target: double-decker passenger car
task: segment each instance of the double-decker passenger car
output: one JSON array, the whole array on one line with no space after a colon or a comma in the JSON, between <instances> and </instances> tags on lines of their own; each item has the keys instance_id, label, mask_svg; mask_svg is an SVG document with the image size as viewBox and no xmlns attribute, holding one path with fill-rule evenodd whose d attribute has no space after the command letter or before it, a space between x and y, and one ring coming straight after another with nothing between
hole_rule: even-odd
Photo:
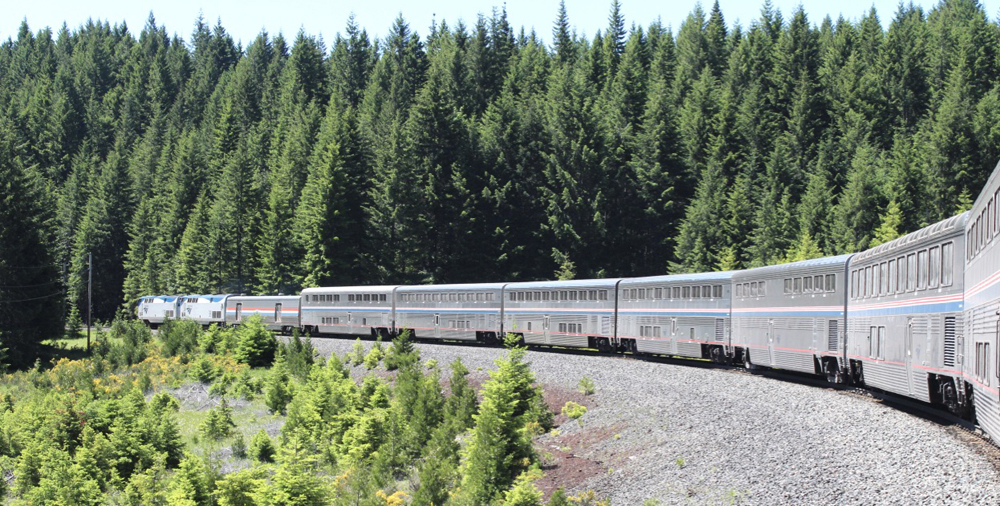
<instances>
[{"instance_id":1,"label":"double-decker passenger car","mask_svg":"<svg viewBox=\"0 0 1000 506\"><path fill-rule=\"evenodd\" d=\"M739 271L733 275L734 294L732 303L733 347L738 358L743 360L747 367L762 366L826 375L829 380L840 382L846 365L843 348L846 305L845 275L850 254Z\"/></svg>"},{"instance_id":2,"label":"double-decker passenger car","mask_svg":"<svg viewBox=\"0 0 1000 506\"><path fill-rule=\"evenodd\" d=\"M970 216L966 225L965 266L965 320L967 329L964 350L963 374L974 395L975 413L980 426L996 441L1000 441L1000 246L1000 214L1000 165L998 165L970 211Z\"/></svg>"},{"instance_id":3,"label":"double-decker passenger car","mask_svg":"<svg viewBox=\"0 0 1000 506\"><path fill-rule=\"evenodd\" d=\"M250 315L259 314L263 324L270 330L287 333L300 327L300 296L229 296L226 302L225 321L227 325L238 325L245 321Z\"/></svg>"},{"instance_id":4,"label":"double-decker passenger car","mask_svg":"<svg viewBox=\"0 0 1000 506\"><path fill-rule=\"evenodd\" d=\"M415 338L422 338L490 342L497 342L501 332L502 315L501 304L503 287L502 283L486 284L461 284L445 285L401 286L395 292L396 333L410 331Z\"/></svg>"},{"instance_id":5,"label":"double-decker passenger car","mask_svg":"<svg viewBox=\"0 0 1000 506\"><path fill-rule=\"evenodd\" d=\"M957 253L964 250L964 234L968 213L963 213L856 255L850 261L850 289L848 307L848 355L851 373L856 382L928 402L943 403L957 413L967 401L962 387L958 343L962 340L964 261Z\"/></svg>"},{"instance_id":6,"label":"double-decker passenger car","mask_svg":"<svg viewBox=\"0 0 1000 506\"><path fill-rule=\"evenodd\" d=\"M154 296L147 296L140 298L137 308L137 313L138 319L142 321L147 325L154 328L168 319L174 319L178 318L181 312L181 297L172 295L156 295Z\"/></svg>"},{"instance_id":7,"label":"double-decker passenger car","mask_svg":"<svg viewBox=\"0 0 1000 506\"><path fill-rule=\"evenodd\" d=\"M218 294L214 295L186 295L181 297L180 316L181 318L193 320L206 327L212 323L223 324L226 322L225 316L226 302L230 295L226 294Z\"/></svg>"},{"instance_id":8,"label":"double-decker passenger car","mask_svg":"<svg viewBox=\"0 0 1000 506\"><path fill-rule=\"evenodd\" d=\"M705 273L623 279L619 284L617 310L617 336L619 341L630 340L635 341L635 350L644 353L713 359L718 362L724 361L730 351L730 323L732 272Z\"/></svg>"},{"instance_id":9,"label":"double-decker passenger car","mask_svg":"<svg viewBox=\"0 0 1000 506\"><path fill-rule=\"evenodd\" d=\"M561 346L584 348L596 348L601 351L611 351L619 344L615 340L615 298L619 279L581 280L510 283L504 287L503 316L504 332L522 336L526 344ZM620 345L635 352L635 340L628 340Z\"/></svg>"},{"instance_id":10,"label":"double-decker passenger car","mask_svg":"<svg viewBox=\"0 0 1000 506\"><path fill-rule=\"evenodd\" d=\"M394 301L393 294L397 286L364 286L308 288L301 291L301 323L304 332L314 336L327 334L387 336L391 335L394 327L393 317Z\"/></svg>"}]
</instances>

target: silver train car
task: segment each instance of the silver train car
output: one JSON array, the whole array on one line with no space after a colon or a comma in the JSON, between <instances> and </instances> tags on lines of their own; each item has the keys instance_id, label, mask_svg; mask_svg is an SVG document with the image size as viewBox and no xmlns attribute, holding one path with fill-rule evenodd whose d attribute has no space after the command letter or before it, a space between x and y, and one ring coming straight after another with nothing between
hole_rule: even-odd
<instances>
[{"instance_id":1,"label":"silver train car","mask_svg":"<svg viewBox=\"0 0 1000 506\"><path fill-rule=\"evenodd\" d=\"M731 331L730 315L733 272L704 273L622 279L619 284L616 328L618 341L632 340L636 351L642 353L711 359L717 362L725 362L731 353L730 339Z\"/></svg>"},{"instance_id":2,"label":"silver train car","mask_svg":"<svg viewBox=\"0 0 1000 506\"><path fill-rule=\"evenodd\" d=\"M966 337L963 349L963 375L973 394L976 418L980 426L996 441L1000 441L1000 246L1000 175L999 164L970 211L970 216L965 228L966 239L965 258L965 307Z\"/></svg>"},{"instance_id":3,"label":"silver train car","mask_svg":"<svg viewBox=\"0 0 1000 506\"><path fill-rule=\"evenodd\" d=\"M852 377L857 383L932 403L943 404L959 414L968 401L961 381L960 344L963 334L964 259L959 256L964 249L965 226L969 215L964 213L855 255L850 262L850 288L848 306L848 358Z\"/></svg>"},{"instance_id":4,"label":"silver train car","mask_svg":"<svg viewBox=\"0 0 1000 506\"><path fill-rule=\"evenodd\" d=\"M333 335L354 335L391 336L395 327L394 320L394 295L397 285L378 286L326 287L304 289L301 293L301 329L312 336Z\"/></svg>"},{"instance_id":5,"label":"silver train car","mask_svg":"<svg viewBox=\"0 0 1000 506\"><path fill-rule=\"evenodd\" d=\"M743 361L748 370L758 366L783 369L821 375L834 382L843 382L846 368L844 356L844 343L846 319L846 280L847 265L852 255L841 255L735 272L732 278L734 289L732 304L733 349L735 359Z\"/></svg>"},{"instance_id":6,"label":"silver train car","mask_svg":"<svg viewBox=\"0 0 1000 506\"><path fill-rule=\"evenodd\" d=\"M226 294L217 294L215 295L185 295L180 298L181 302L180 317L186 319L190 319L195 321L206 327L214 323L222 325L226 323L225 313L226 307L226 302L230 295Z\"/></svg>"},{"instance_id":7,"label":"silver train car","mask_svg":"<svg viewBox=\"0 0 1000 506\"><path fill-rule=\"evenodd\" d=\"M619 279L580 280L509 283L504 287L503 314L503 332L521 336L526 344L583 348L595 348L604 352L611 351L620 345L616 340L615 323L616 295ZM620 344L635 352L635 341L631 340Z\"/></svg>"},{"instance_id":8,"label":"silver train car","mask_svg":"<svg viewBox=\"0 0 1000 506\"><path fill-rule=\"evenodd\" d=\"M289 334L292 330L300 328L300 296L231 296L226 299L225 308L225 324L231 326L239 325L252 315L261 315L262 323L270 330Z\"/></svg>"},{"instance_id":9,"label":"silver train car","mask_svg":"<svg viewBox=\"0 0 1000 506\"><path fill-rule=\"evenodd\" d=\"M154 328L168 319L176 319L181 313L182 298L174 295L156 295L154 296L145 296L139 299L137 307L137 315L138 319L147 325Z\"/></svg>"},{"instance_id":10,"label":"silver train car","mask_svg":"<svg viewBox=\"0 0 1000 506\"><path fill-rule=\"evenodd\" d=\"M395 320L396 332L410 331L414 338L488 342L495 343L502 334L503 313L501 305L504 283L470 284L400 286L395 292Z\"/></svg>"}]
</instances>

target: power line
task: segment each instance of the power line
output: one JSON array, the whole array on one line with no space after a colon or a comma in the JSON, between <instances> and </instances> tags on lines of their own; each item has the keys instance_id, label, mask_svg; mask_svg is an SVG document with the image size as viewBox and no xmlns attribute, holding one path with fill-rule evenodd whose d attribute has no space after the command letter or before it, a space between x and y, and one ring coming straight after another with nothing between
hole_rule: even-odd
<instances>
[{"instance_id":1,"label":"power line","mask_svg":"<svg viewBox=\"0 0 1000 506\"><path fill-rule=\"evenodd\" d=\"M62 283L62 281L60 280L50 282L30 285L0 285L0 289L26 288L31 288L35 287L46 286L54 284Z\"/></svg>"},{"instance_id":2,"label":"power line","mask_svg":"<svg viewBox=\"0 0 1000 506\"><path fill-rule=\"evenodd\" d=\"M45 299L65 294L65 291L61 291L59 292L43 296L25 299L15 300L8 300L6 301L0 300L0 304L5 303L15 303L26 302Z\"/></svg>"}]
</instances>

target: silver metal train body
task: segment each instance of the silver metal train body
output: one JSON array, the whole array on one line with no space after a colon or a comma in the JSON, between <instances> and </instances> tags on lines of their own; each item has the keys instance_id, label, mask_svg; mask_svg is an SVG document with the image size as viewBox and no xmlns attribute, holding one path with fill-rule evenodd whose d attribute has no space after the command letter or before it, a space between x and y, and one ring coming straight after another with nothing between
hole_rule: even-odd
<instances>
[{"instance_id":1,"label":"silver metal train body","mask_svg":"<svg viewBox=\"0 0 1000 506\"><path fill-rule=\"evenodd\" d=\"M260 315L262 322L269 330L288 333L293 329L301 328L300 313L301 296L231 296L226 299L225 306L225 324L232 326L239 325L252 315Z\"/></svg>"},{"instance_id":2,"label":"silver metal train body","mask_svg":"<svg viewBox=\"0 0 1000 506\"><path fill-rule=\"evenodd\" d=\"M467 284L412 286L400 286L395 293L395 319L397 331L409 330L415 338L492 342L496 342L501 335L503 283L487 284Z\"/></svg>"},{"instance_id":3,"label":"silver metal train body","mask_svg":"<svg viewBox=\"0 0 1000 506\"><path fill-rule=\"evenodd\" d=\"M966 260L964 295L965 308L964 313L966 336L961 358L962 374L972 391L976 418L981 427L995 440L1000 442L1000 337L1000 237L1000 166L998 165L971 210L965 229L966 244L963 252Z\"/></svg>"},{"instance_id":4,"label":"silver metal train body","mask_svg":"<svg viewBox=\"0 0 1000 506\"><path fill-rule=\"evenodd\" d=\"M395 329L393 316L395 300L394 293L398 286L364 286L308 288L301 291L301 323L304 332L314 336L325 335L391 335Z\"/></svg>"},{"instance_id":5,"label":"silver metal train body","mask_svg":"<svg viewBox=\"0 0 1000 506\"><path fill-rule=\"evenodd\" d=\"M846 322L846 267L851 255L841 255L740 271L733 275L734 292L732 305L733 345L736 354L748 367L759 366L779 368L814 374L825 374L832 380L839 381L845 366L843 355L844 330Z\"/></svg>"},{"instance_id":6,"label":"silver metal train body","mask_svg":"<svg viewBox=\"0 0 1000 506\"><path fill-rule=\"evenodd\" d=\"M964 249L964 234L968 213L964 213L853 256L850 263L850 288L848 306L848 358L854 380L872 387L929 402L944 403L957 411L967 398L961 381L961 360L958 347L963 334L964 259L959 255Z\"/></svg>"},{"instance_id":7,"label":"silver metal train body","mask_svg":"<svg viewBox=\"0 0 1000 506\"><path fill-rule=\"evenodd\" d=\"M583 280L510 283L504 286L503 309L503 331L522 336L526 344L584 348L596 348L602 351L611 351L615 344L615 328L616 290L619 279Z\"/></svg>"},{"instance_id":8,"label":"silver metal train body","mask_svg":"<svg viewBox=\"0 0 1000 506\"><path fill-rule=\"evenodd\" d=\"M710 359L721 362L731 353L730 344L731 323L730 319L733 272L706 273L622 279L619 285L616 317L617 339L621 342L634 342L636 352Z\"/></svg>"}]
</instances>

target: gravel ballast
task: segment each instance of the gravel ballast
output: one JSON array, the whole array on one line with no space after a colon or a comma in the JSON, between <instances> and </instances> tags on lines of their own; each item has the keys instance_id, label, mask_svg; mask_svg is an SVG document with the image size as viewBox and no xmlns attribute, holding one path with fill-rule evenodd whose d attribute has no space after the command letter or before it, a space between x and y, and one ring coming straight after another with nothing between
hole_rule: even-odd
<instances>
[{"instance_id":1,"label":"gravel ballast","mask_svg":"<svg viewBox=\"0 0 1000 506\"><path fill-rule=\"evenodd\" d=\"M957 430L898 410L865 396L729 370L613 357L531 350L527 357L538 382L546 389L574 391L583 375L592 378L597 392L581 400L590 409L581 419L562 423L558 434L540 437L539 449L560 457L552 468L564 467L565 457L571 458L579 478L564 480L570 494L592 490L615 505L641 504L649 498L667 504L1000 504L1000 473L988 459L997 452L986 441L959 435ZM506 350L497 348L417 343L423 361L435 358L443 369L458 356L473 373L489 371ZM313 339L313 344L322 356L350 352L353 339Z\"/></svg>"}]
</instances>

